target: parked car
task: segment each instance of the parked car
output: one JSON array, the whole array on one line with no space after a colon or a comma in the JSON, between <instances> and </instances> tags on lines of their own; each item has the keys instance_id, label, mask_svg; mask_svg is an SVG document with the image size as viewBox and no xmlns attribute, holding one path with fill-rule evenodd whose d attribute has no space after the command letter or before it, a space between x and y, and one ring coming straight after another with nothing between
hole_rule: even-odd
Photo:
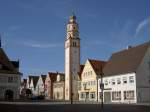
<instances>
[{"instance_id":1,"label":"parked car","mask_svg":"<svg viewBox=\"0 0 150 112\"><path fill-rule=\"evenodd\" d=\"M33 96L32 95L31 100L44 100L45 98L45 96L41 95L37 96Z\"/></svg>"}]
</instances>

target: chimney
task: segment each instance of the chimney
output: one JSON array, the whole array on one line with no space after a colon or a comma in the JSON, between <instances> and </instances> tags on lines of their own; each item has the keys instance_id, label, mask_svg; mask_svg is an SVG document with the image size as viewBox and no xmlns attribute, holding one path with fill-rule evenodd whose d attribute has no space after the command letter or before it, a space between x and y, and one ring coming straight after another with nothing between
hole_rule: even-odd
<instances>
[{"instance_id":1,"label":"chimney","mask_svg":"<svg viewBox=\"0 0 150 112\"><path fill-rule=\"evenodd\" d=\"M127 50L133 47L130 45L128 46L127 46L126 50L127 48Z\"/></svg>"}]
</instances>

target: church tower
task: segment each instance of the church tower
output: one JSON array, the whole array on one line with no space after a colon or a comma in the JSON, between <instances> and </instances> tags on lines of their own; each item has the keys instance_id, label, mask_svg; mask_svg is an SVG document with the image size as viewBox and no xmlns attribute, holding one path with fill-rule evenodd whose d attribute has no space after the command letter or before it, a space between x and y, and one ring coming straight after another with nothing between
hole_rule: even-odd
<instances>
[{"instance_id":1,"label":"church tower","mask_svg":"<svg viewBox=\"0 0 150 112\"><path fill-rule=\"evenodd\" d=\"M80 41L78 29L79 29L78 24L76 21L76 16L73 14L72 14L69 19L69 21L67 25L67 33L65 43L65 100L71 100L71 97L73 100L77 100L78 98L78 75L80 68ZM71 96L72 94L72 97Z\"/></svg>"}]
</instances>

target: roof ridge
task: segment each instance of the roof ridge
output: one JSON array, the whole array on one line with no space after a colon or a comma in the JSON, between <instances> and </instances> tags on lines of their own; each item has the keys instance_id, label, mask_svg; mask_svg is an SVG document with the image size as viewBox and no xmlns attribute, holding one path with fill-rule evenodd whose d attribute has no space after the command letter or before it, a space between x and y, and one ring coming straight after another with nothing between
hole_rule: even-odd
<instances>
[{"instance_id":1,"label":"roof ridge","mask_svg":"<svg viewBox=\"0 0 150 112\"><path fill-rule=\"evenodd\" d=\"M87 59L90 61L94 61L103 62L107 62L107 61L96 59Z\"/></svg>"},{"instance_id":2,"label":"roof ridge","mask_svg":"<svg viewBox=\"0 0 150 112\"><path fill-rule=\"evenodd\" d=\"M135 72L142 61L150 45L150 41L149 41L145 43L144 43L128 49L129 50L123 50L112 54L105 67L104 68L104 74L107 75L115 75L125 73L131 72Z\"/></svg>"},{"instance_id":3,"label":"roof ridge","mask_svg":"<svg viewBox=\"0 0 150 112\"><path fill-rule=\"evenodd\" d=\"M128 51L132 49L135 49L142 46L149 45L150 45L150 41L146 42L142 44L139 44L134 46L130 46L132 47L128 49L124 49L117 52L112 53L112 55L115 54L122 52Z\"/></svg>"}]
</instances>

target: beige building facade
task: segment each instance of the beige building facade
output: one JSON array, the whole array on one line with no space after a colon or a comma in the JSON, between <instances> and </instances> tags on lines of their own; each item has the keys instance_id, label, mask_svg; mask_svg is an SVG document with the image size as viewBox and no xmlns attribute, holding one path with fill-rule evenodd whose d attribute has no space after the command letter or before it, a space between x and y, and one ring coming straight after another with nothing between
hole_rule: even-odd
<instances>
[{"instance_id":1,"label":"beige building facade","mask_svg":"<svg viewBox=\"0 0 150 112\"><path fill-rule=\"evenodd\" d=\"M53 83L53 96L54 100L64 100L65 98L65 90L64 92L65 88L65 75L63 74L59 74L58 73L56 82Z\"/></svg>"},{"instance_id":2,"label":"beige building facade","mask_svg":"<svg viewBox=\"0 0 150 112\"><path fill-rule=\"evenodd\" d=\"M9 59L2 48L1 47L0 45L0 99L5 100L10 100L19 99L20 92L21 80L21 75L22 75L19 71L19 61L10 61Z\"/></svg>"},{"instance_id":3,"label":"beige building facade","mask_svg":"<svg viewBox=\"0 0 150 112\"><path fill-rule=\"evenodd\" d=\"M106 62L104 61L90 59L89 58L86 62L81 75L81 83L80 81L81 87L79 91L78 90L79 94L79 100L82 101L98 101L98 79L100 78L101 68L103 68Z\"/></svg>"}]
</instances>

